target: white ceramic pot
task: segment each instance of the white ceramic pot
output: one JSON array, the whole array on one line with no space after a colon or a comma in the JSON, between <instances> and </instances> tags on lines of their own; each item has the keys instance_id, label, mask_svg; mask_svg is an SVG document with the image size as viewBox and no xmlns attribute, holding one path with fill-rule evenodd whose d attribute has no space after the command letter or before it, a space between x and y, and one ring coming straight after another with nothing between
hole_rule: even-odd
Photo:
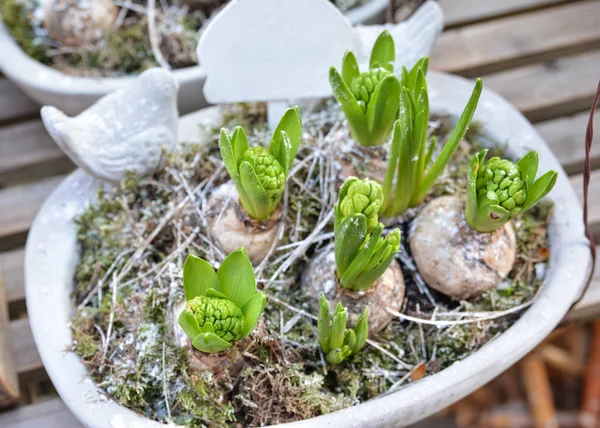
<instances>
[{"instance_id":1,"label":"white ceramic pot","mask_svg":"<svg viewBox=\"0 0 600 428\"><path fill-rule=\"evenodd\" d=\"M471 355L440 372L413 383L393 393L350 408L309 420L292 423L291 427L376 427L408 425L426 417L453 403L488 382L516 362L539 343L561 320L580 293L591 262L582 224L582 212L575 194L559 163L529 122L510 104L492 91L484 89L474 119L483 122L485 132L496 140L508 142L510 154L518 158L530 150L538 150L541 170L559 170L559 177L551 196L556 204L550 226L551 258L546 280L535 302L512 327ZM83 423L91 427L161 427L158 423L147 420L100 394L75 352L65 352L72 340L69 321L73 313L70 297L78 255L74 217L84 210L96 193L98 183L80 169L64 180L43 205L34 222L27 242L25 268L27 307L33 334L44 365L55 387L66 404ZM459 115L471 93L472 81L432 71L428 76L431 110L433 114ZM217 110L211 107L181 120L180 137L185 139L198 130L197 121L213 121Z\"/></svg>"},{"instance_id":2,"label":"white ceramic pot","mask_svg":"<svg viewBox=\"0 0 600 428\"><path fill-rule=\"evenodd\" d=\"M53 105L69 115L76 115L91 105L103 96L128 84L134 76L114 77L80 77L68 75L32 59L23 52L10 35L0 19L0 69L4 75L17 84L28 96L42 105ZM206 78L206 74L201 66L193 66L172 71L180 85L178 105L180 114L186 114L207 106L202 90ZM388 0L372 0L347 12L346 16L352 24L372 24L384 22Z\"/></svg>"}]
</instances>

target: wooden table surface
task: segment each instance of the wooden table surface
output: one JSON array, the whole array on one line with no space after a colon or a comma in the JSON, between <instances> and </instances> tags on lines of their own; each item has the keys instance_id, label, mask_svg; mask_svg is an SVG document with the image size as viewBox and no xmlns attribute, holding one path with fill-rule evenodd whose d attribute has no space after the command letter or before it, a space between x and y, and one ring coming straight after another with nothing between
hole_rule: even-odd
<instances>
[{"instance_id":1,"label":"wooden table surface","mask_svg":"<svg viewBox=\"0 0 600 428\"><path fill-rule=\"evenodd\" d=\"M446 15L447 27L437 43L431 58L431 68L459 74L468 77L482 76L485 86L499 93L520 109L545 139L563 165L577 193L581 198L585 131L589 110L600 75L600 0L575 1L553 0L439 0ZM28 98L10 81L0 76L0 275L3 279L9 310L13 355L23 397L21 405L0 414L0 427L55 427L68 428L81 426L55 394L44 370L31 334L24 302L23 250L28 230L38 209L48 195L74 166L63 154L46 133L39 117L39 106ZM598 136L592 151L593 170L590 191L590 219L594 233L600 238L600 119L596 124ZM600 273L596 274L595 282L571 315L588 319L600 315Z\"/></svg>"}]
</instances>

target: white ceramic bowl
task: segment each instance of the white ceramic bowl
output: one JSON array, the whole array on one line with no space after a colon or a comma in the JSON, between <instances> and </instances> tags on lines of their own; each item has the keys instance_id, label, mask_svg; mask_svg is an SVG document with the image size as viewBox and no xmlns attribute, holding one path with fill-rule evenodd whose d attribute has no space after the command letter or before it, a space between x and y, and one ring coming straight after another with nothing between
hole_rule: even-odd
<instances>
[{"instance_id":1,"label":"white ceramic bowl","mask_svg":"<svg viewBox=\"0 0 600 428\"><path fill-rule=\"evenodd\" d=\"M486 134L500 141L507 141L511 155L520 156L532 149L539 151L540 171L559 170L558 181L551 195L556 205L550 226L551 258L546 280L535 302L512 327L471 355L436 374L424 378L386 396L312 420L295 422L289 426L309 428L316 426L341 427L375 427L408 425L428 416L460 399L500 374L537 345L551 331L567 312L571 304L580 294L591 261L583 231L582 214L576 195L559 163L529 122L510 104L492 91L484 89L475 118L483 123ZM76 239L76 226L71 220L86 207L96 194L98 183L81 170L77 170L64 180L43 205L34 222L27 241L25 267L27 305L33 334L44 365L55 387L66 404L83 423L91 427L161 427L158 423L147 420L100 394L75 353L65 352L72 340L69 322L73 312L70 296L73 284L73 273L79 257ZM432 113L459 116L469 97L474 83L461 78L431 71L428 77ZM199 120L212 121L217 112L216 108L209 108L182 119L180 135L185 138L195 131Z\"/></svg>"},{"instance_id":2,"label":"white ceramic bowl","mask_svg":"<svg viewBox=\"0 0 600 428\"><path fill-rule=\"evenodd\" d=\"M70 116L78 114L106 94L123 87L131 80L134 76L114 77L78 77L68 75L32 59L23 52L10 35L0 19L0 69L6 76L17 84L28 96L42 105L53 105ZM172 71L180 85L178 106L180 114L185 114L206 107L207 103L203 95L203 87L206 76L202 66L192 66ZM347 12L346 16L352 24L371 24L384 22L388 0L373 0Z\"/></svg>"}]
</instances>

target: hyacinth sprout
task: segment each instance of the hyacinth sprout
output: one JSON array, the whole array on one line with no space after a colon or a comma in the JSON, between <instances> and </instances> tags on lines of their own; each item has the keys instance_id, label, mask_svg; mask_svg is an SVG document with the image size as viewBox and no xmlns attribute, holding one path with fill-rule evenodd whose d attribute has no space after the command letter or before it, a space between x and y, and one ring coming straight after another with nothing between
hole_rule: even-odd
<instances>
[{"instance_id":1,"label":"hyacinth sprout","mask_svg":"<svg viewBox=\"0 0 600 428\"><path fill-rule=\"evenodd\" d=\"M216 273L210 264L202 259L190 254L184 263L183 278L186 304L178 319L180 325L191 340L194 348L206 353L217 353L228 349L236 342L248 336L254 329L266 303L266 294L256 290L256 283L253 269L244 249L242 248L227 255Z\"/></svg>"},{"instance_id":2,"label":"hyacinth sprout","mask_svg":"<svg viewBox=\"0 0 600 428\"><path fill-rule=\"evenodd\" d=\"M471 227L480 232L492 232L500 228L511 219L531 208L553 189L558 175L557 171L551 170L535 180L538 168L538 155L536 151L531 151L519 160L516 164L508 160L495 157L485 160L488 150L485 149L476 154L471 161L468 175L465 217Z\"/></svg>"},{"instance_id":3,"label":"hyacinth sprout","mask_svg":"<svg viewBox=\"0 0 600 428\"><path fill-rule=\"evenodd\" d=\"M333 364L339 364L350 356L359 352L364 346L368 337L368 307L364 309L354 329L346 329L346 325L348 314L342 304L338 303L335 309L333 316L331 316L329 302L322 293L319 303L320 306L318 318L318 337L320 346L328 363Z\"/></svg>"},{"instance_id":4,"label":"hyacinth sprout","mask_svg":"<svg viewBox=\"0 0 600 428\"><path fill-rule=\"evenodd\" d=\"M366 179L362 180L355 177L349 177L341 187L337 203L335 207L335 217L334 230L336 267L338 279L342 287L355 291L363 291L369 289L386 270L393 260L400 247L400 229L395 229L384 238L382 236L384 225L378 221L378 212L383 202L383 195L381 186L376 182Z\"/></svg>"},{"instance_id":5,"label":"hyacinth sprout","mask_svg":"<svg viewBox=\"0 0 600 428\"><path fill-rule=\"evenodd\" d=\"M219 141L220 152L227 170L237 190L241 204L249 216L257 220L263 220L268 219L278 207L284 190L287 174L296 155L302 137L302 122L298 107L292 107L285 112L274 132L269 146L267 150L259 146L250 148L246 134L242 127L236 127L231 135L225 128L221 130Z\"/></svg>"},{"instance_id":6,"label":"hyacinth sprout","mask_svg":"<svg viewBox=\"0 0 600 428\"><path fill-rule=\"evenodd\" d=\"M383 185L383 191L385 198L382 210L383 215L388 216L400 215L407 209L421 204L427 193L444 169L459 145L467 130L476 109L482 89L481 79L477 80L471 96L454 129L438 156L432 163L436 142L433 137L428 145L429 102L427 85L425 77L428 65L427 58L423 58L409 71L404 68L403 73L398 120L394 124L391 149L386 175Z\"/></svg>"},{"instance_id":7,"label":"hyacinth sprout","mask_svg":"<svg viewBox=\"0 0 600 428\"><path fill-rule=\"evenodd\" d=\"M329 79L333 92L345 115L353 138L363 146L379 146L389 139L398 112L400 88L400 82L394 74L395 49L393 38L387 30L379 35L372 49L369 64L369 70L361 73L354 53L347 51L343 58L341 75L334 67L330 68Z\"/></svg>"}]
</instances>

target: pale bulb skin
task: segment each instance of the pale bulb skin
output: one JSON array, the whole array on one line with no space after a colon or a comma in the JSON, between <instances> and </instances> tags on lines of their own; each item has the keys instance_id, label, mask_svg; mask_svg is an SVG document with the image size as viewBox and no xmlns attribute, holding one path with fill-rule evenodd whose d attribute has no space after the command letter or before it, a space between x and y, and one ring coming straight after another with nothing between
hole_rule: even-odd
<instances>
[{"instance_id":1,"label":"pale bulb skin","mask_svg":"<svg viewBox=\"0 0 600 428\"><path fill-rule=\"evenodd\" d=\"M456 196L444 196L433 200L422 210L412 223L409 239L412 254L421 276L430 287L455 299L464 299L476 296L496 287L505 279L512 269L516 255L516 236L511 222L506 223L502 228L490 233L481 233L474 230L467 224L464 215L464 202Z\"/></svg>"},{"instance_id":2,"label":"pale bulb skin","mask_svg":"<svg viewBox=\"0 0 600 428\"><path fill-rule=\"evenodd\" d=\"M278 226L281 215L279 209L266 221L260 222L250 218L241 205L235 187L232 182L227 182L218 188L208 197L207 220L213 237L225 254L232 252L240 248L244 247L249 258L253 265L259 264L266 256L277 237ZM227 204L226 209L222 210L223 204Z\"/></svg>"},{"instance_id":3,"label":"pale bulb skin","mask_svg":"<svg viewBox=\"0 0 600 428\"><path fill-rule=\"evenodd\" d=\"M118 9L112 0L47 0L43 2L44 8L43 25L51 38L67 46L80 46L90 43L94 43L101 39L105 33L113 27L118 15Z\"/></svg>"},{"instance_id":4,"label":"pale bulb skin","mask_svg":"<svg viewBox=\"0 0 600 428\"><path fill-rule=\"evenodd\" d=\"M319 299L322 292L333 307L339 302L348 310L349 325L355 325L365 307L369 306L369 332L376 333L384 329L392 320L395 316L387 312L386 307L399 312L402 306L405 294L405 285L401 269L396 259L368 291L362 292L355 292L341 287L337 279L334 251L332 247L330 251L326 250L311 260L303 275L303 285L312 297L310 304L312 312L319 313Z\"/></svg>"}]
</instances>

